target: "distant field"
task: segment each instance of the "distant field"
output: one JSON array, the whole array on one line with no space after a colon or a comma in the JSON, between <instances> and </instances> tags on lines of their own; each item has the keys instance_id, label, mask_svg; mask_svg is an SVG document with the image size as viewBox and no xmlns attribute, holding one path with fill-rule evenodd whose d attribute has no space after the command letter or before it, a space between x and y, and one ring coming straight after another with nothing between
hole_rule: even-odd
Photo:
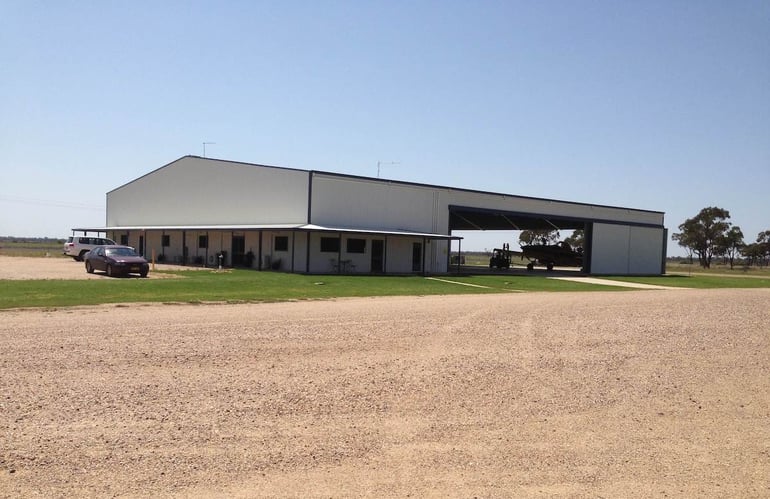
<instances>
[{"instance_id":1,"label":"distant field","mask_svg":"<svg viewBox=\"0 0 770 499\"><path fill-rule=\"evenodd\" d=\"M58 256L63 256L62 251L64 240L46 239L35 240L19 238L4 238L0 240L0 255L7 256L20 256L35 257Z\"/></svg>"},{"instance_id":2,"label":"distant field","mask_svg":"<svg viewBox=\"0 0 770 499\"><path fill-rule=\"evenodd\" d=\"M760 267L754 266L750 267L736 264L732 270L728 264L724 264L720 262L712 264L711 268L707 269L702 268L696 263L691 265L678 262L668 262L666 266L666 273L671 274L717 274L741 276L749 276L770 277L770 267Z\"/></svg>"}]
</instances>

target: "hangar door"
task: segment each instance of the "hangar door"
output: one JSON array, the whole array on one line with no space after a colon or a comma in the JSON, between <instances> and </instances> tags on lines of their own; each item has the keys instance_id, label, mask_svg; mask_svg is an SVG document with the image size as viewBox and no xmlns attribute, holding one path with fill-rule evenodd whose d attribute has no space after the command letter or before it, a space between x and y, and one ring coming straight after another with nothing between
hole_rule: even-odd
<instances>
[{"instance_id":1,"label":"hangar door","mask_svg":"<svg viewBox=\"0 0 770 499\"><path fill-rule=\"evenodd\" d=\"M590 263L591 274L660 274L662 265L665 260L665 244L666 232L665 228L598 223L592 223Z\"/></svg>"}]
</instances>

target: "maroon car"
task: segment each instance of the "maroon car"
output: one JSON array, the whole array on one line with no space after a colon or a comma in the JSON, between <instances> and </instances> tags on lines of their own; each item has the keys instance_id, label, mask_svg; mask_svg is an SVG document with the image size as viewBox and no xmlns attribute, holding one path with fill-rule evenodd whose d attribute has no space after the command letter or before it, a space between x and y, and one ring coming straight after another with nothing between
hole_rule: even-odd
<instances>
[{"instance_id":1,"label":"maroon car","mask_svg":"<svg viewBox=\"0 0 770 499\"><path fill-rule=\"evenodd\" d=\"M146 277L149 271L149 265L146 259L135 252L133 248L127 246L111 245L97 246L85 255L85 265L87 273L92 273L96 270L104 271L108 276L112 276L134 274L138 274L142 277Z\"/></svg>"}]
</instances>

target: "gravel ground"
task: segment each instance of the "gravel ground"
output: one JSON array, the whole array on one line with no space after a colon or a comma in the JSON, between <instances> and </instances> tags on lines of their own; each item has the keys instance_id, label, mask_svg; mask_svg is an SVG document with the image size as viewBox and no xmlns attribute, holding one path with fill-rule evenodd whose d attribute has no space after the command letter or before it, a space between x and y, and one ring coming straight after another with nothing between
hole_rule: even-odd
<instances>
[{"instance_id":1,"label":"gravel ground","mask_svg":"<svg viewBox=\"0 0 770 499\"><path fill-rule=\"evenodd\" d=\"M59 257L49 257L45 258L35 257L14 257L0 255L0 280L18 280L41 279L57 280L104 279L109 278L102 272L98 271L93 274L86 273L84 262L78 262L71 258ZM171 270L175 269L188 270L198 270L198 267L184 267L162 264L156 264L155 269L160 270ZM152 279L174 277L164 274L156 274L151 271L147 277ZM131 274L130 278L140 278Z\"/></svg>"},{"instance_id":2,"label":"gravel ground","mask_svg":"<svg viewBox=\"0 0 770 499\"><path fill-rule=\"evenodd\" d=\"M131 305L0 312L0 497L254 497L406 497L770 497L770 289L753 290L684 290L386 298L247 305Z\"/></svg>"}]
</instances>

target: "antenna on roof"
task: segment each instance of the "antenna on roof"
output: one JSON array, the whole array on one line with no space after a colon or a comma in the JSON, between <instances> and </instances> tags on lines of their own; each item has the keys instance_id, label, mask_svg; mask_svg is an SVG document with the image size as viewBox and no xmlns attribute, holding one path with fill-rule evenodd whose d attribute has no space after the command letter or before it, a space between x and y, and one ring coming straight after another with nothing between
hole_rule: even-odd
<instances>
[{"instance_id":1,"label":"antenna on roof","mask_svg":"<svg viewBox=\"0 0 770 499\"><path fill-rule=\"evenodd\" d=\"M217 143L213 142L204 142L202 143L203 147L203 158L206 158L206 145L214 145Z\"/></svg>"},{"instance_id":2,"label":"antenna on roof","mask_svg":"<svg viewBox=\"0 0 770 499\"><path fill-rule=\"evenodd\" d=\"M397 165L401 163L397 162L384 162L378 161L377 164L377 178L381 177L380 176L380 173L381 165Z\"/></svg>"}]
</instances>

